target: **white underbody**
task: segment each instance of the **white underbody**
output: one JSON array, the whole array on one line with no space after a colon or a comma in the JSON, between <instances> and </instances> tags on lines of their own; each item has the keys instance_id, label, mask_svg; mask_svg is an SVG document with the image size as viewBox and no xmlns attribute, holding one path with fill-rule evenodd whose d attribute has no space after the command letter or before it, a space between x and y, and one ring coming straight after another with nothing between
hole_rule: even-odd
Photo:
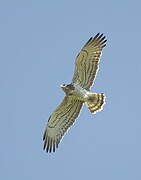
<instances>
[{"instance_id":1,"label":"white underbody","mask_svg":"<svg viewBox=\"0 0 141 180\"><path fill-rule=\"evenodd\" d=\"M74 84L72 85L75 87L75 91L74 89L72 95L76 97L75 98L79 99L80 100L85 102L85 100L86 102L88 98L88 94L90 94L90 92L84 89L78 85Z\"/></svg>"}]
</instances>

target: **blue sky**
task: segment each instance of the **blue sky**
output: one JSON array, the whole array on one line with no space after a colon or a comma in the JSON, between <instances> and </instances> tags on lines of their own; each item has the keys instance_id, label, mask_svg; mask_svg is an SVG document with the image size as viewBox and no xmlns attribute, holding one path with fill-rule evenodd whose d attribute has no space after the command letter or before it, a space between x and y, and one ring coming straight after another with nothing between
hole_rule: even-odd
<instances>
[{"instance_id":1,"label":"blue sky","mask_svg":"<svg viewBox=\"0 0 141 180\"><path fill-rule=\"evenodd\" d=\"M79 0L63 1L36 1L26 0L22 1L14 0L2 0L0 3L0 87L0 107L1 111L0 116L1 121L0 130L0 140L1 144L0 153L0 178L6 180L28 180L49 179L53 180L57 179L66 180L79 179L84 180L88 179L105 180L141 180L141 120L140 111L141 73L140 69L141 65L140 47L141 35L141 26L140 21L141 13L140 8L141 4L140 1L114 1L110 0L104 1L96 1L88 0L83 2ZM104 33L108 40L107 46L104 50L100 65L100 69L95 84L91 91L98 92L105 92L107 96L107 102L102 112L92 115L85 106L80 116L77 120L75 124L66 135L60 145L58 150L53 154L47 154L42 150L43 146L42 137L47 120L51 113L61 101L64 95L59 84L70 82L74 71L74 61L77 54L81 48L89 38L99 32Z\"/></svg>"}]
</instances>

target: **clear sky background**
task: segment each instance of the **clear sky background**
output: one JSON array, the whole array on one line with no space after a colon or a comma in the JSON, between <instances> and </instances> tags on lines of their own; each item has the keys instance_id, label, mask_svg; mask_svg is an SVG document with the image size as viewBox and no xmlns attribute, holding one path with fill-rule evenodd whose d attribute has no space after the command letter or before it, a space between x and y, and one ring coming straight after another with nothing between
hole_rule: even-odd
<instances>
[{"instance_id":1,"label":"clear sky background","mask_svg":"<svg viewBox=\"0 0 141 180\"><path fill-rule=\"evenodd\" d=\"M64 0L56 1L54 0L50 1L26 0L22 1L16 0L0 0L0 107L1 111L0 116L0 179L7 180L40 180L38 179L54 180L58 179L63 180L91 179L100 180L141 180L141 114L141 54L141 5L140 1L133 1L129 0L117 1L112 0L102 1L86 0L88 1L74 0L68 1ZM104 92L107 96L107 102L102 112L92 115L85 106L80 116L77 120L75 124L65 136L56 153L48 154L42 150L43 146L42 137L48 118L52 112L61 101L64 95L59 84L70 82L74 71L74 62L76 55L89 38L99 32L104 33L108 40L107 46L104 50L100 65L100 71L98 72L96 81L92 91L97 92Z\"/></svg>"}]
</instances>

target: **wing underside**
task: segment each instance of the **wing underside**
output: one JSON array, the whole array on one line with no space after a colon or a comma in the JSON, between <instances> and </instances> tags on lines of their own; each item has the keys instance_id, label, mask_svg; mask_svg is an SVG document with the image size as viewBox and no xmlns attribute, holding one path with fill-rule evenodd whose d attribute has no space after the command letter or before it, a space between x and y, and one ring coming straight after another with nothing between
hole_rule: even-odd
<instances>
[{"instance_id":1,"label":"wing underside","mask_svg":"<svg viewBox=\"0 0 141 180\"><path fill-rule=\"evenodd\" d=\"M74 122L75 120L78 116L82 107L83 103L80 101L76 99L72 98L68 96L66 96L63 101L54 112L53 112L48 121L48 124L45 130L43 138L44 142L44 150L45 148L47 152L55 152L56 147L57 148L60 141L66 132L71 126Z\"/></svg>"},{"instance_id":2,"label":"wing underside","mask_svg":"<svg viewBox=\"0 0 141 180\"><path fill-rule=\"evenodd\" d=\"M106 41L107 41L103 35L98 33L94 38L90 38L86 44L84 46L76 58L75 64L75 68L74 75L72 81L73 83L78 84L82 87L86 89L87 91L91 87L96 76L96 74L98 70L98 66L100 59L100 55L101 57L102 50L106 45Z\"/></svg>"}]
</instances>

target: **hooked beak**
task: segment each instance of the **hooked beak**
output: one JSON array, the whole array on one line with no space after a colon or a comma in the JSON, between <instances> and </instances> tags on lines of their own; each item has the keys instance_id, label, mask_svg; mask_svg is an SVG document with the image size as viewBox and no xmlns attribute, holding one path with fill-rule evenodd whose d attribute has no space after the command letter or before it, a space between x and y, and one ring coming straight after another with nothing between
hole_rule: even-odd
<instances>
[{"instance_id":1,"label":"hooked beak","mask_svg":"<svg viewBox=\"0 0 141 180\"><path fill-rule=\"evenodd\" d=\"M59 86L63 89L65 86L65 84Z\"/></svg>"}]
</instances>

